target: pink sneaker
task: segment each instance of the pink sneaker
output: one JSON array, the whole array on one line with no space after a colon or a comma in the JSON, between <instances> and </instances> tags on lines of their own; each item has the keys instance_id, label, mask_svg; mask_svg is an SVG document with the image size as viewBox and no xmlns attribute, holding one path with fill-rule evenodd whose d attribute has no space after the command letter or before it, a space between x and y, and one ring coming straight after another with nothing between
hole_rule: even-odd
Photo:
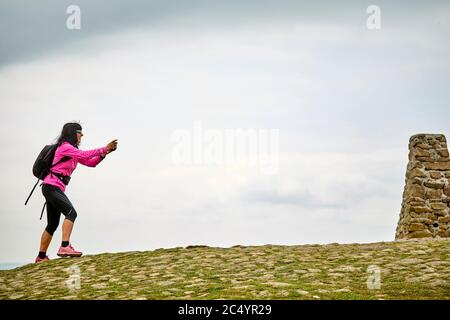
<instances>
[{"instance_id":1,"label":"pink sneaker","mask_svg":"<svg viewBox=\"0 0 450 320\"><path fill-rule=\"evenodd\" d=\"M35 260L35 263L39 263L41 262L48 261L50 260L48 256L43 257L45 258L40 258L38 255Z\"/></svg>"},{"instance_id":2,"label":"pink sneaker","mask_svg":"<svg viewBox=\"0 0 450 320\"><path fill-rule=\"evenodd\" d=\"M82 252L76 251L70 243L67 247L63 247L61 246L58 251L57 255L61 257L80 257L82 254Z\"/></svg>"}]
</instances>

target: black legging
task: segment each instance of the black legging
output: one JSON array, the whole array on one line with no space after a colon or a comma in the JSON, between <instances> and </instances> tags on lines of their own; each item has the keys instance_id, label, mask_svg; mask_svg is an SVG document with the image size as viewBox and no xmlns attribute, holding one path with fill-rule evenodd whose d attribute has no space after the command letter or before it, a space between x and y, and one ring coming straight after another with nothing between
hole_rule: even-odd
<instances>
[{"instance_id":1,"label":"black legging","mask_svg":"<svg viewBox=\"0 0 450 320\"><path fill-rule=\"evenodd\" d=\"M73 222L74 222L77 216L76 211L70 201L62 190L56 186L51 185L47 184L42 184L42 192L47 202L47 222L46 231L52 236L59 224L60 218L61 213L65 215L65 218Z\"/></svg>"}]
</instances>

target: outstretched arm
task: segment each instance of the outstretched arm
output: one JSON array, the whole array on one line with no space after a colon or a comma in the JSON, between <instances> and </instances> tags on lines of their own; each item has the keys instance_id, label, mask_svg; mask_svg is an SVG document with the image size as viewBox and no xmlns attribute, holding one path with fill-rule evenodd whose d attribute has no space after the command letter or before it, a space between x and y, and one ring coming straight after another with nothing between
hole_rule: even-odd
<instances>
[{"instance_id":1,"label":"outstretched arm","mask_svg":"<svg viewBox=\"0 0 450 320\"><path fill-rule=\"evenodd\" d=\"M76 148L70 144L69 143L65 143L65 144L61 146L59 152L62 157L64 156L68 156L72 158L76 159L80 162L85 161L87 161L92 158L95 157L105 156L108 152L108 151L107 147L103 147L101 148L84 151Z\"/></svg>"},{"instance_id":2,"label":"outstretched arm","mask_svg":"<svg viewBox=\"0 0 450 320\"><path fill-rule=\"evenodd\" d=\"M89 159L85 159L81 160L80 158L79 163L81 163L83 165L90 167L95 167L105 158L101 156L95 156Z\"/></svg>"}]
</instances>

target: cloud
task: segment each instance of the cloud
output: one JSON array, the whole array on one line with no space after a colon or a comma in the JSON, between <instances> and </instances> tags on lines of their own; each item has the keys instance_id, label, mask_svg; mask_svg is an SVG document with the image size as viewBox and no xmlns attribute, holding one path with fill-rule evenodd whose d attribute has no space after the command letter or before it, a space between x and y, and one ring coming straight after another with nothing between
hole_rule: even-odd
<instances>
[{"instance_id":1,"label":"cloud","mask_svg":"<svg viewBox=\"0 0 450 320\"><path fill-rule=\"evenodd\" d=\"M290 204L302 209L331 208L351 210L355 205L374 198L387 198L396 199L401 191L403 155L404 149L376 149L368 153L357 153L345 154L334 152L324 152L307 155L296 153L288 153L281 156L280 166L284 169L278 176L267 178L261 177L253 179L252 183L239 190L242 200L247 202L259 202L273 204ZM396 187L391 187L394 182Z\"/></svg>"},{"instance_id":2,"label":"cloud","mask_svg":"<svg viewBox=\"0 0 450 320\"><path fill-rule=\"evenodd\" d=\"M74 2L69 0L43 0L36 3L22 0L4 0L0 5L0 36L2 43L0 50L0 67L46 57L57 54L74 44L97 36L114 35L128 29L142 27L160 30L170 27L182 30L203 31L209 29L241 29L258 22L267 24L285 22L292 24L303 23L311 23L365 27L366 11L367 5L356 1L347 1L343 3L333 3L329 1L317 1L312 6L308 1L286 0L276 0L219 1L197 0L185 1L179 0L157 1L132 0L125 3L119 0L78 0L76 4L81 8L82 29L78 31L70 31L66 29L67 7ZM382 8L383 21L390 32L392 26L399 24L418 31L431 28L440 30L436 34L448 35L449 28L448 19L448 4L445 0L439 1L402 3L404 2L378 1L377 5ZM418 37L411 32L407 36L412 42ZM428 31L422 40L429 43Z\"/></svg>"},{"instance_id":3,"label":"cloud","mask_svg":"<svg viewBox=\"0 0 450 320\"><path fill-rule=\"evenodd\" d=\"M109 11L105 11L102 31L90 29L89 14L87 9L86 35L71 40L49 33L47 41L43 35L53 22L29 34L37 37L35 42L24 42L2 56L4 64L0 72L0 145L3 149L0 170L4 183L0 190L2 204L0 242L0 260L26 260L33 255L44 225L37 220L44 201L38 190L26 208L23 203L34 182L30 167L42 146L56 138L64 122L81 119L84 129L83 150L102 146L114 138L119 138L119 150L95 169L80 166L74 174L67 192L80 214L73 240L88 252L147 249L201 243L223 246L241 244L379 241L393 238L401 202L409 136L418 132L441 132L448 135L448 46L446 25L437 33L431 23L423 30L421 24L406 24L422 13L426 15L422 21L432 22L437 15L415 9L393 16L403 18L393 24L388 12L383 13L386 28L375 34L367 32L359 5L346 10L337 8L319 16L328 7L322 3L311 12L275 4L246 16L262 2L245 3L243 12L237 11L238 3L222 3L216 7L177 7L161 4L173 19L154 11L155 25L145 11L124 14L115 27ZM171 134L178 128L191 130L195 120L201 120L204 127L220 130L243 128L280 129L280 173L273 177L261 176L258 168L233 164L226 166L176 166L171 161ZM35 24L37 15L10 35L2 36L7 46L14 46L14 38ZM22 20L23 13L11 14L18 7L9 5L9 19ZM118 2L111 2L111 8L120 13ZM16 60L13 55L19 51L25 54Z\"/></svg>"}]
</instances>

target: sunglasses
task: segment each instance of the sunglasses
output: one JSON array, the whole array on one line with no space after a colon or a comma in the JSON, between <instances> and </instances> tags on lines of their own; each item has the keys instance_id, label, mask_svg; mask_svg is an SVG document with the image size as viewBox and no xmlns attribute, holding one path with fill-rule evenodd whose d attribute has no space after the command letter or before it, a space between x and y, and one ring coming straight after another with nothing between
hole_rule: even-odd
<instances>
[{"instance_id":1,"label":"sunglasses","mask_svg":"<svg viewBox=\"0 0 450 320\"><path fill-rule=\"evenodd\" d=\"M82 131L80 130L76 130L76 133L79 134L83 135Z\"/></svg>"}]
</instances>

